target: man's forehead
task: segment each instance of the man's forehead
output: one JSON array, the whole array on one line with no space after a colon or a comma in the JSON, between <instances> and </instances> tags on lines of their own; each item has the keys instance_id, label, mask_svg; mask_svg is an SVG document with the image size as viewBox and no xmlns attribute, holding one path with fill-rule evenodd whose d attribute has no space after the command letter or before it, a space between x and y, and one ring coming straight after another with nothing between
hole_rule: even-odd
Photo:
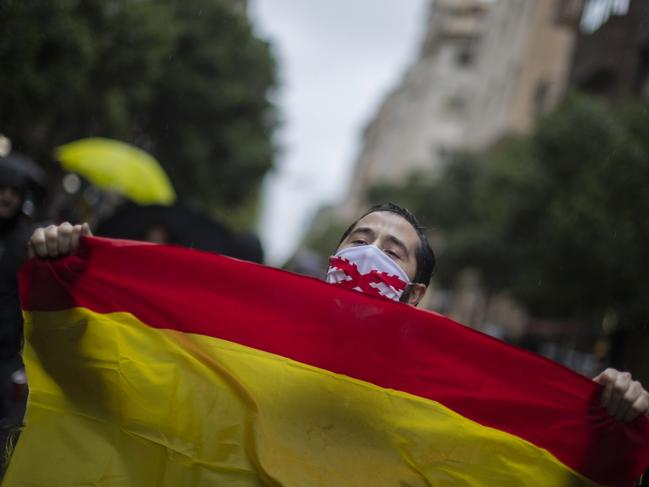
<instances>
[{"instance_id":1,"label":"man's forehead","mask_svg":"<svg viewBox=\"0 0 649 487\"><path fill-rule=\"evenodd\" d=\"M413 226L404 218L396 213L384 211L376 211L364 216L358 220L352 231L352 232L362 229L368 229L374 232L385 232L390 234L407 243L416 245L419 239L418 235Z\"/></svg>"}]
</instances>

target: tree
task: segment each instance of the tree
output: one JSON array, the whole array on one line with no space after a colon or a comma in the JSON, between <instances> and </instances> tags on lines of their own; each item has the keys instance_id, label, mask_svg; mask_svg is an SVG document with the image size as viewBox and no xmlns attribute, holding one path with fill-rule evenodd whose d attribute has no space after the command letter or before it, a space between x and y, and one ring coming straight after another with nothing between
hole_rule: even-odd
<instances>
[{"instance_id":1,"label":"tree","mask_svg":"<svg viewBox=\"0 0 649 487\"><path fill-rule=\"evenodd\" d=\"M600 316L612 310L626 326L635 326L645 319L649 310L645 297L649 284L641 270L649 255L649 222L646 217L649 207L649 197L644 184L649 178L649 153L646 140L636 130L638 117L648 121L646 104L635 104L634 108L613 109L601 102L581 97L574 97L542 121L532 137L535 161L541 176L538 180L541 189L529 198L528 206L537 209L524 234L511 227L507 234L521 249L520 260L524 262L531 279L518 274L515 282L528 305L538 312L545 309L554 314L571 314L579 316ZM541 282L533 285L531 278ZM543 285L550 290L541 290Z\"/></svg>"},{"instance_id":2,"label":"tree","mask_svg":"<svg viewBox=\"0 0 649 487\"><path fill-rule=\"evenodd\" d=\"M262 177L271 167L274 150L271 136L275 125L274 108L267 97L275 86L274 63L268 45L255 37L248 20L224 0L112 0L66 0L47 2L0 0L0 12L5 30L0 40L0 130L12 138L17 149L41 161L47 160L55 146L85 136L107 136L134 143L155 155L168 172L181 198L209 209L241 209L255 201Z\"/></svg>"}]
</instances>

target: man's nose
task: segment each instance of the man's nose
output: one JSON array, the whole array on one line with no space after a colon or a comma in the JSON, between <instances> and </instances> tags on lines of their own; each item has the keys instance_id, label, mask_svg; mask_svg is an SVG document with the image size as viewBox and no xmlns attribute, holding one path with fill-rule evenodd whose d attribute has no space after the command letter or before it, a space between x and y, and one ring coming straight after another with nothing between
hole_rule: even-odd
<instances>
[{"instance_id":1,"label":"man's nose","mask_svg":"<svg viewBox=\"0 0 649 487\"><path fill-rule=\"evenodd\" d=\"M373 240L374 241L369 242L369 243L374 245L380 249L383 250L385 244L385 240L381 235L377 235Z\"/></svg>"}]
</instances>

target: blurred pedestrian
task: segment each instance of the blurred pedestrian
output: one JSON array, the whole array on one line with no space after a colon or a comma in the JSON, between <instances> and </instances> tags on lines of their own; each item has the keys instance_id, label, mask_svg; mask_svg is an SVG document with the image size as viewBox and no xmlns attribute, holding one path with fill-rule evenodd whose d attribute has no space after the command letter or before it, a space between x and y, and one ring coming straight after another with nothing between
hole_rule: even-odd
<instances>
[{"instance_id":1,"label":"blurred pedestrian","mask_svg":"<svg viewBox=\"0 0 649 487\"><path fill-rule=\"evenodd\" d=\"M14 401L15 391L19 387L12 378L20 376L21 363L20 354L22 342L22 317L18 292L17 271L27 258L26 243L37 225L30 222L23 210L30 211L28 197L29 192L35 185L42 184L42 171L29 159L13 154L9 155L7 144L0 144L4 152L0 154L0 428L5 430L14 426L22 420L21 406Z\"/></svg>"}]
</instances>

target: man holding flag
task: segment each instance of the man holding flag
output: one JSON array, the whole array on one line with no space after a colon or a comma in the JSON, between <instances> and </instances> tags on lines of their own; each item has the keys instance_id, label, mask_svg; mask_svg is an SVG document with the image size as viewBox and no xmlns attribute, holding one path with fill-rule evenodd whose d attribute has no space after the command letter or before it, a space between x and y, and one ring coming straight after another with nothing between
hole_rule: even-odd
<instances>
[{"instance_id":1,"label":"man holding flag","mask_svg":"<svg viewBox=\"0 0 649 487\"><path fill-rule=\"evenodd\" d=\"M120 485L435 485L448 483L487 485L540 485L626 485L649 465L649 421L639 417L649 410L649 393L627 373L607 369L595 379L602 388L557 365L457 325L439 315L415 310L429 283L436 260L421 227L408 211L390 204L372 208L344 232L326 275L331 286L268 268L185 250L91 239L80 244L82 236L91 236L87 226L64 224L36 230L29 243L31 255L50 259L80 252L61 261L32 261L25 271L21 294L29 328L27 353L37 377L27 417L27 428L7 475L31 485L41 485L38 475L22 467L25 457L39 448L37 433L28 435L31 421L69 447L64 459L88 456L63 437L69 430L93 440L92 468L83 473L83 479L125 479ZM165 413L166 402L186 406L189 416ZM594 393L611 416L629 425L611 423L591 399ZM76 385L85 380L86 369L92 371L87 384L101 382L101 389L87 391ZM121 452L126 448L144 458L137 466ZM69 484L82 481L54 468ZM206 367L212 372L198 381L195 377ZM144 416L140 408L147 403L152 409ZM208 443L195 437L209 434ZM388 301L412 304L404 308ZM339 288L361 290L351 294ZM195 404L197 393L205 400Z\"/></svg>"},{"instance_id":2,"label":"man holding flag","mask_svg":"<svg viewBox=\"0 0 649 487\"><path fill-rule=\"evenodd\" d=\"M346 272L349 267L330 266L327 275L327 282L395 300L416 306L423 297L432 277L435 264L435 257L422 227L409 211L396 205L388 203L371 208L344 232L332 260L339 263L350 262L361 269L362 275L385 276L397 276L398 290L389 285L374 286L370 285L360 287L349 284L351 280ZM602 392L602 403L615 418L629 422L639 415L649 412L649 394L638 381L633 381L629 373L608 369L593 379L605 387ZM78 247L81 236L92 236L87 224L71 226L68 222L58 226L36 229L29 243L30 255L54 258L74 252ZM384 272L372 272L376 267Z\"/></svg>"}]
</instances>

